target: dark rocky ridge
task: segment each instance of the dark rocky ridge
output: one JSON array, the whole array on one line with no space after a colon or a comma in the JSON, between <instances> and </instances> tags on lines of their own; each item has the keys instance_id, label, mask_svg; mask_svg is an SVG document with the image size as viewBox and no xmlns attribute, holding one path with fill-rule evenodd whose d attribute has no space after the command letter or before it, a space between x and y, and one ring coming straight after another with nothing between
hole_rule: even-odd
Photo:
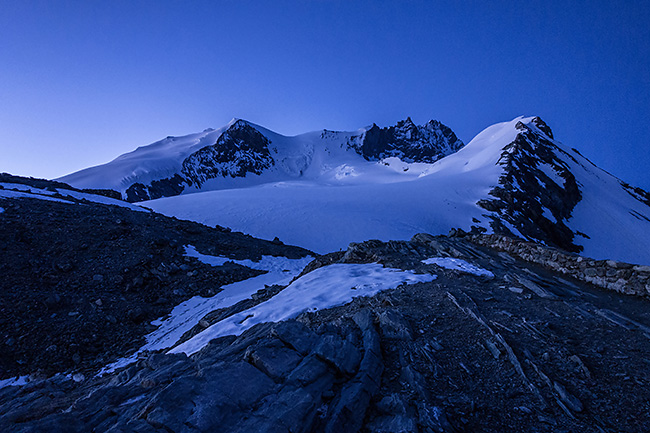
<instances>
[{"instance_id":1,"label":"dark rocky ridge","mask_svg":"<svg viewBox=\"0 0 650 433\"><path fill-rule=\"evenodd\" d=\"M408 118L403 121L399 121L396 125L384 128L379 127L375 124L360 137L356 136L350 139L349 146L353 148L367 160L378 160L390 157L398 157L406 162L415 162L432 163L462 148L464 144L449 127L433 119L423 126L417 126Z\"/></svg>"},{"instance_id":2,"label":"dark rocky ridge","mask_svg":"<svg viewBox=\"0 0 650 433\"><path fill-rule=\"evenodd\" d=\"M98 195L119 200L123 199L118 191L107 189L79 189L62 182L36 178L30 177L15 176L8 173L0 173L0 183L11 183L25 185L40 189L49 189L50 191L54 191L58 188L73 191Z\"/></svg>"},{"instance_id":3,"label":"dark rocky ridge","mask_svg":"<svg viewBox=\"0 0 650 433\"><path fill-rule=\"evenodd\" d=\"M238 120L226 131L219 137L214 145L204 147L187 157L182 163L181 173L177 173L170 177L153 181L148 185L137 183L132 184L126 191L126 201L135 202L179 195L189 186L201 187L204 182L210 179L221 177L245 177L248 173L261 174L264 169L271 167L274 163L268 147L270 141L258 131L243 120Z\"/></svg>"},{"instance_id":4,"label":"dark rocky ridge","mask_svg":"<svg viewBox=\"0 0 650 433\"><path fill-rule=\"evenodd\" d=\"M184 245L191 244L208 254L223 255L236 259L259 259L263 255L277 255L296 258L310 253L306 250L262 240L221 228L213 228L148 212L135 212L125 208L88 202L72 204L33 199L0 199L2 229L0 233L0 324L0 379L23 374L51 374L73 370L89 373L115 359L126 355L142 345L144 335L153 329L149 322L168 313L175 305L195 295L213 296L221 285L248 278L261 272L230 263L216 269L184 256ZM61 188L61 184L14 177L10 180L46 188Z\"/></svg>"},{"instance_id":5,"label":"dark rocky ridge","mask_svg":"<svg viewBox=\"0 0 650 433\"><path fill-rule=\"evenodd\" d=\"M221 337L193 356L153 354L114 374L77 383L60 377L0 390L0 427L7 431L31 431L212 432L321 432L492 432L515 431L546 432L636 432L650 429L650 375L647 368L650 358L648 301L595 288L466 240L417 234L410 242L367 241L321 258L311 268L332 263L360 263L379 262L387 266L437 274L437 281L399 287L370 298L357 298L350 304L301 316L282 323L257 325L238 337ZM494 278L479 277L424 264L420 260L434 256L462 258L495 273Z\"/></svg>"},{"instance_id":6,"label":"dark rocky ridge","mask_svg":"<svg viewBox=\"0 0 650 433\"><path fill-rule=\"evenodd\" d=\"M496 234L473 234L466 237L472 242L506 252L526 261L538 264L552 270L595 285L607 289L626 294L650 298L650 266L632 264L611 260L596 260L568 253L558 249L545 247L535 243Z\"/></svg>"},{"instance_id":7,"label":"dark rocky ridge","mask_svg":"<svg viewBox=\"0 0 650 433\"><path fill-rule=\"evenodd\" d=\"M206 180L218 177L244 177L248 173L261 174L264 169L271 167L274 163L269 150L270 141L258 131L244 121L239 120L219 137L215 145L206 147L189 156L183 163L182 173L191 185L196 185L199 189Z\"/></svg>"},{"instance_id":8,"label":"dark rocky ridge","mask_svg":"<svg viewBox=\"0 0 650 433\"><path fill-rule=\"evenodd\" d=\"M488 193L496 199L479 200L478 205L496 214L487 216L493 219L491 225L495 232L513 236L512 232L502 222L508 222L518 230L526 239L540 242L572 252L580 252L583 248L574 242L575 234L566 224L574 208L581 199L581 192L574 176L567 165L559 156L574 159L552 142L553 136L549 127L539 118L534 118L532 127L519 122L516 126L520 132L512 143L504 148L499 163L505 168L498 185ZM563 180L561 186L545 172L541 166L546 166ZM544 208L549 209L555 222L544 214Z\"/></svg>"}]
</instances>

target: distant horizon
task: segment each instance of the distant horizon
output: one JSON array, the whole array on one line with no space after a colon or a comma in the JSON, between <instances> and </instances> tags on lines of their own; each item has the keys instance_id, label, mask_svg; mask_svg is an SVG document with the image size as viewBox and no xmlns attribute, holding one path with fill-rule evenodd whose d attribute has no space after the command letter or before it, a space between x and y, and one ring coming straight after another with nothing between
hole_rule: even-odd
<instances>
[{"instance_id":1,"label":"distant horizon","mask_svg":"<svg viewBox=\"0 0 650 433\"><path fill-rule=\"evenodd\" d=\"M170 135L178 136L222 126L232 118L242 118L288 136L321 129L349 131L374 123L384 127L410 116L417 125L434 118L448 126L466 143L488 126L522 115L542 117L563 144L578 149L599 167L636 186L650 190L650 121L650 2L617 2L503 1L442 4L422 0L394 1L290 0L267 2L249 0L216 2L199 0L190 4L164 0L133 3L44 0L5 3L0 19L0 47L4 56L0 74L0 172L53 179L109 160Z\"/></svg>"}]
</instances>

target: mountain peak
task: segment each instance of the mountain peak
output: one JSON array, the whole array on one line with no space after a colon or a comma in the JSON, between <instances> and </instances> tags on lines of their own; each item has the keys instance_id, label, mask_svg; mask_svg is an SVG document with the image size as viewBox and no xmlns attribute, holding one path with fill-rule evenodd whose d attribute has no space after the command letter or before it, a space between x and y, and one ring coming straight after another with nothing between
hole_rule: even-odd
<instances>
[{"instance_id":1,"label":"mountain peak","mask_svg":"<svg viewBox=\"0 0 650 433\"><path fill-rule=\"evenodd\" d=\"M551 129L541 118L536 116L532 119L532 123L541 131L549 137L549 138L554 139L553 133Z\"/></svg>"},{"instance_id":2,"label":"mountain peak","mask_svg":"<svg viewBox=\"0 0 650 433\"><path fill-rule=\"evenodd\" d=\"M539 116L529 117L525 117L521 116L515 119L517 122L515 126L517 129L521 130L533 128L544 135L551 140L554 140L553 132L549 126Z\"/></svg>"}]
</instances>

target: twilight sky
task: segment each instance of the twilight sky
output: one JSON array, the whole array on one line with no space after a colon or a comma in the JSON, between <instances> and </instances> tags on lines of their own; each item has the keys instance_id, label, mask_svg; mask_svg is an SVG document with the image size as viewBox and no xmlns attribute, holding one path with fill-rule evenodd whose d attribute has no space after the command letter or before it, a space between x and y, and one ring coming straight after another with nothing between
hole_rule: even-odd
<instances>
[{"instance_id":1,"label":"twilight sky","mask_svg":"<svg viewBox=\"0 0 650 433\"><path fill-rule=\"evenodd\" d=\"M409 116L420 125L433 117L450 126L465 143L487 126L522 115L539 115L550 125L558 139L622 179L650 190L650 1L443 1L265 0L180 1L0 0L0 172L50 178L109 161L121 154L171 135L182 135L224 125L233 117L243 118L288 136L317 129L352 130L374 123L385 127Z\"/></svg>"}]
</instances>

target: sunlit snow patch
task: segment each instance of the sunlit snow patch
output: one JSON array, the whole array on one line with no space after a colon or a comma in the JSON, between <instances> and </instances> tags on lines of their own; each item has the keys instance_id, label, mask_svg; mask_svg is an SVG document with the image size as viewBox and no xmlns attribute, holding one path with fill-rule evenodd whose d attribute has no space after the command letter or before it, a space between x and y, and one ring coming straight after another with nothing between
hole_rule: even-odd
<instances>
[{"instance_id":1,"label":"sunlit snow patch","mask_svg":"<svg viewBox=\"0 0 650 433\"><path fill-rule=\"evenodd\" d=\"M479 276L483 276L491 278L495 275L491 272L471 264L461 259L453 258L447 258L438 257L434 258L429 258L421 261L425 264L433 264L447 269L456 270L467 273L473 274Z\"/></svg>"},{"instance_id":2,"label":"sunlit snow patch","mask_svg":"<svg viewBox=\"0 0 650 433\"><path fill-rule=\"evenodd\" d=\"M176 306L168 317L155 320L152 324L161 326L145 337L147 342L132 356L120 359L101 370L99 374L105 374L135 362L139 353L146 351L153 351L168 348L178 342L182 335L193 327L208 313L215 310L228 307L248 298L266 285L286 285L303 270L306 265L314 259L310 256L298 259L289 259L285 257L264 256L258 263L248 260L235 260L225 257L204 255L198 252L195 247L188 244L185 248L186 256L193 257L204 263L214 266L220 266L229 261L255 269L269 271L264 274L238 282L222 286L222 291L214 296L207 298L196 296Z\"/></svg>"},{"instance_id":3,"label":"sunlit snow patch","mask_svg":"<svg viewBox=\"0 0 650 433\"><path fill-rule=\"evenodd\" d=\"M344 304L359 296L373 296L381 291L394 288L403 283L410 284L433 281L437 276L428 274L415 274L411 271L403 271L384 267L376 264L334 264L317 269L299 278L282 291L267 301L216 323L191 339L174 348L170 352L192 354L200 350L212 339L227 335L238 335L257 324L267 322L275 322L290 319L304 312L328 308Z\"/></svg>"}]
</instances>

